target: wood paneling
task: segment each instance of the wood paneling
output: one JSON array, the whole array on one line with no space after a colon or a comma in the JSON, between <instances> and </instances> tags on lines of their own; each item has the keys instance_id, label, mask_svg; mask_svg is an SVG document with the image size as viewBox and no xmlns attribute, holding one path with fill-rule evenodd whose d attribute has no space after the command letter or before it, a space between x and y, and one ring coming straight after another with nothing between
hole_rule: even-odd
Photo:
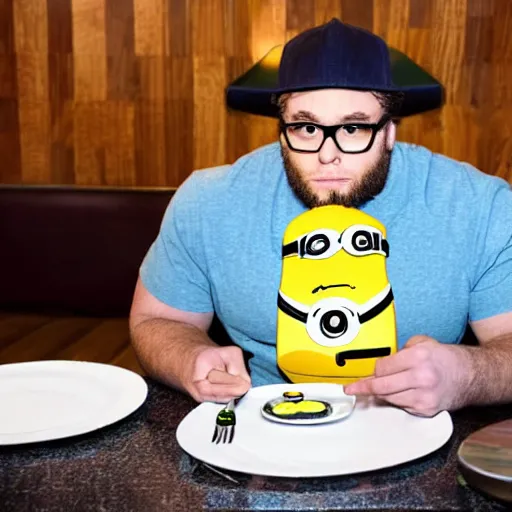
<instances>
[{"instance_id":1,"label":"wood paneling","mask_svg":"<svg viewBox=\"0 0 512 512\"><path fill-rule=\"evenodd\" d=\"M445 85L447 104L442 110L404 120L400 127L398 137L469 162L488 173L512 179L512 1L503 0L0 0L0 182L146 186L155 185L177 186L195 169L231 162L246 152L276 139L276 121L228 111L224 103L224 87L272 48L303 30L338 16L347 22L371 29L435 75Z\"/></svg>"}]
</instances>

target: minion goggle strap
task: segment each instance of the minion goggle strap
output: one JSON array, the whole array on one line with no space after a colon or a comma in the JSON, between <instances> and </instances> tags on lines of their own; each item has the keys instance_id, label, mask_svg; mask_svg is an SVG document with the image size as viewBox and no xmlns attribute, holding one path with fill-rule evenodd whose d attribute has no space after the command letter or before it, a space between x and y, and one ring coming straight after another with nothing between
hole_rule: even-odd
<instances>
[{"instance_id":1,"label":"minion goggle strap","mask_svg":"<svg viewBox=\"0 0 512 512\"><path fill-rule=\"evenodd\" d=\"M278 308L287 315L305 324L307 332L312 340L320 345L328 347L345 345L349 343L357 336L362 324L374 318L386 309L393 301L393 293L389 282L386 287L365 303L360 305L346 298L340 297L329 297L322 299L310 306L301 303L287 296L280 290L278 296Z\"/></svg>"},{"instance_id":2,"label":"minion goggle strap","mask_svg":"<svg viewBox=\"0 0 512 512\"><path fill-rule=\"evenodd\" d=\"M372 254L378 254L389 257L389 245L379 229L369 225L355 224L340 233L332 229L318 229L311 232L282 247L282 257L297 255L301 258L312 259L327 259L343 249L349 254L353 256L364 256Z\"/></svg>"}]
</instances>

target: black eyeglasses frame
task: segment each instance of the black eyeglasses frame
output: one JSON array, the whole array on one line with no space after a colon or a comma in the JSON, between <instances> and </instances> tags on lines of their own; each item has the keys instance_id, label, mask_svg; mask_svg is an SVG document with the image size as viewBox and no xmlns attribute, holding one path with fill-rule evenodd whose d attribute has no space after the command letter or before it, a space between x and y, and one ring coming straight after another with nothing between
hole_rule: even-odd
<instances>
[{"instance_id":1,"label":"black eyeglasses frame","mask_svg":"<svg viewBox=\"0 0 512 512\"><path fill-rule=\"evenodd\" d=\"M328 126L309 121L303 121L287 123L281 118L279 122L279 127L280 131L284 136L290 150L300 153L318 153L322 148L325 142L328 138L332 138L338 150L345 154L360 154L369 151L373 145L378 132L383 129L392 118L390 114L384 114L380 120L376 123L346 123ZM322 131L323 135L323 139L318 149L312 150L296 149L290 142L287 133L287 128L293 127L310 126L314 126ZM361 129L371 129L372 133L370 140L366 148L358 151L346 151L341 148L336 139L336 134L339 129L345 127L353 127Z\"/></svg>"}]
</instances>

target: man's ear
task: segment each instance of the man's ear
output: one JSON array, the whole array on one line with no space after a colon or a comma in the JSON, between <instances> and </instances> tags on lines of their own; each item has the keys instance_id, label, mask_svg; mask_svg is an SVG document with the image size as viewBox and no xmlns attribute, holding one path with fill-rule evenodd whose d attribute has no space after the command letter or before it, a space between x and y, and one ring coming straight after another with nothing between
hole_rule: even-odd
<instances>
[{"instance_id":1,"label":"man's ear","mask_svg":"<svg viewBox=\"0 0 512 512\"><path fill-rule=\"evenodd\" d=\"M387 129L386 140L386 147L389 151L393 151L392 150L396 141L396 125L394 122L390 122Z\"/></svg>"}]
</instances>

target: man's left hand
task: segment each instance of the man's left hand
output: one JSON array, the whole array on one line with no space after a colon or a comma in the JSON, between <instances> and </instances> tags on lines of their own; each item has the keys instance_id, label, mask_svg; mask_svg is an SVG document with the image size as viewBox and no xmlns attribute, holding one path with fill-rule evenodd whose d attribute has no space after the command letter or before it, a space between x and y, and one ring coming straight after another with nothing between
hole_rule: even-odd
<instances>
[{"instance_id":1,"label":"man's left hand","mask_svg":"<svg viewBox=\"0 0 512 512\"><path fill-rule=\"evenodd\" d=\"M403 349L392 355L378 360L376 364L374 376L362 379L345 387L346 394L365 395L373 395L416 415L433 416L443 410L452 410L464 405L464 392L468 385L467 381L470 374L470 359L464 348L440 343L428 336L413 336L406 344Z\"/></svg>"}]
</instances>

